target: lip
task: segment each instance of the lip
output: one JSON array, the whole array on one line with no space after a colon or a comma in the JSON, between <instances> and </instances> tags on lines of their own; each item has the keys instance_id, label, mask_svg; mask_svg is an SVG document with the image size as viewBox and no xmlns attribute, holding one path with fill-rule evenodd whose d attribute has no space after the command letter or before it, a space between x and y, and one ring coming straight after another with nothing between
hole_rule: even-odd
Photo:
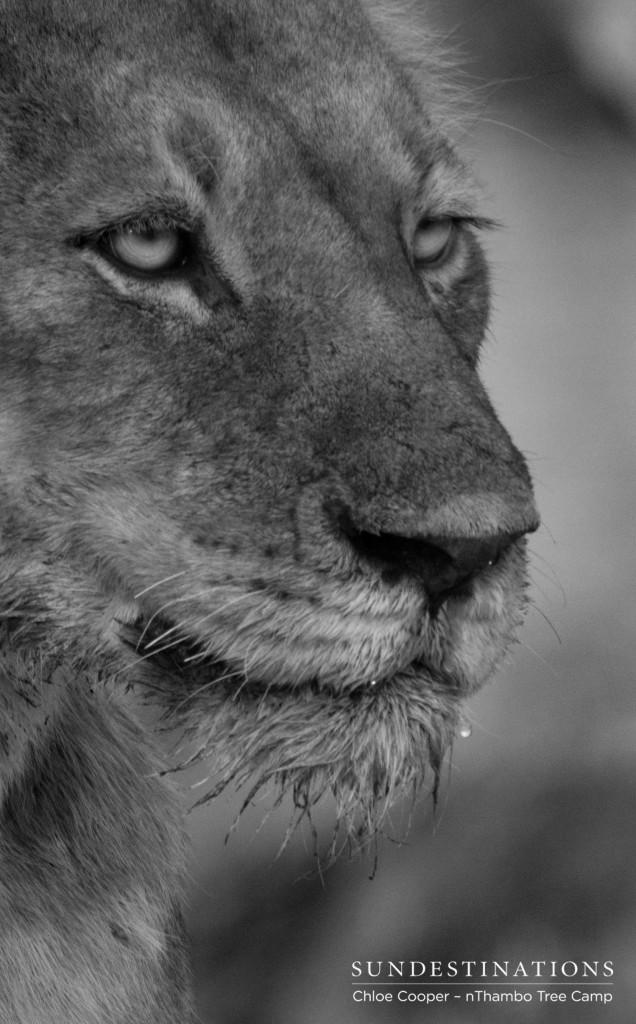
<instances>
[{"instance_id":1,"label":"lip","mask_svg":"<svg viewBox=\"0 0 636 1024\"><path fill-rule=\"evenodd\" d=\"M240 669L210 652L208 645L179 634L175 624L157 615L147 618L139 618L132 624L119 623L121 641L138 656L140 664L145 663L156 674L169 674L173 680L179 679L190 688L214 686L228 699L234 700L240 692L244 698L262 699L268 695L291 697L311 694L325 698L359 700L381 695L406 677L421 679L423 684L433 684L446 690L449 696L460 696L464 689L439 666L435 666L420 653L387 675L378 674L368 679L339 686L313 679L297 684L286 682L264 682L255 677L250 678Z\"/></svg>"}]
</instances>

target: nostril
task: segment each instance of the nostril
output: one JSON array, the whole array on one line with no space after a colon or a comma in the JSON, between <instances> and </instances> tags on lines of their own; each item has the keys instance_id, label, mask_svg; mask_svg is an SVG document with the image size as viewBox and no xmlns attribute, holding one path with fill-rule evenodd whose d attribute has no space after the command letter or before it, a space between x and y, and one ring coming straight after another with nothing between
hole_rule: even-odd
<instances>
[{"instance_id":1,"label":"nostril","mask_svg":"<svg viewBox=\"0 0 636 1024\"><path fill-rule=\"evenodd\" d=\"M356 528L341 520L341 527L360 557L379 569L386 583L393 583L404 577L416 578L423 585L432 607L438 606L445 597L457 592L481 571L496 563L506 551L523 533L501 533L485 537L460 538L431 536L413 538L387 533L373 534Z\"/></svg>"},{"instance_id":2,"label":"nostril","mask_svg":"<svg viewBox=\"0 0 636 1024\"><path fill-rule=\"evenodd\" d=\"M426 543L438 549L448 557L455 573L459 576L466 577L472 576L481 570L498 562L507 549L518 539L523 535L522 531L517 533L501 533L485 537L468 538L426 537Z\"/></svg>"}]
</instances>

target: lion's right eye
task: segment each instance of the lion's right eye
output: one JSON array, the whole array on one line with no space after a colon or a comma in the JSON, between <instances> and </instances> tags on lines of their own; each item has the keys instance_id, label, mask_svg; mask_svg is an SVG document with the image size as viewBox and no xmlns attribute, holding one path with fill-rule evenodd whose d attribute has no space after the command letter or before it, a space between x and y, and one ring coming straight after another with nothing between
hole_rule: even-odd
<instances>
[{"instance_id":1,"label":"lion's right eye","mask_svg":"<svg viewBox=\"0 0 636 1024\"><path fill-rule=\"evenodd\" d=\"M131 224L118 227L104 234L99 241L99 247L104 255L111 257L128 269L151 276L160 275L184 266L188 259L190 252L188 237L184 231L171 227L156 228L150 225Z\"/></svg>"},{"instance_id":2,"label":"lion's right eye","mask_svg":"<svg viewBox=\"0 0 636 1024\"><path fill-rule=\"evenodd\" d=\"M423 267L437 265L450 255L456 238L457 228L456 222L450 217L435 219L424 219L418 224L413 241L413 258L417 266Z\"/></svg>"}]
</instances>

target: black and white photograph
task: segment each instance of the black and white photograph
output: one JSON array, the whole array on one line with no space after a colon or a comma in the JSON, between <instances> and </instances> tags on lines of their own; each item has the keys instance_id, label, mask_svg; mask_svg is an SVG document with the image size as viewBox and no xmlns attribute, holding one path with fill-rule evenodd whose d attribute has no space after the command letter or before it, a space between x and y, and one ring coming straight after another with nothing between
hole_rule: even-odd
<instances>
[{"instance_id":1,"label":"black and white photograph","mask_svg":"<svg viewBox=\"0 0 636 1024\"><path fill-rule=\"evenodd\" d=\"M633 1024L636 1004L636 5L622 0L0 0L0 1024Z\"/></svg>"}]
</instances>

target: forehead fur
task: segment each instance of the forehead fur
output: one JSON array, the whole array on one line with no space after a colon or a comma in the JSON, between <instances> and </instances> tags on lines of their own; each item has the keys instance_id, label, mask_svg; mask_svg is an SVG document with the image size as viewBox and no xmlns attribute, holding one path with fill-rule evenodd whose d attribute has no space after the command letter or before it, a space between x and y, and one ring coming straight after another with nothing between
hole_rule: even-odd
<instances>
[{"instance_id":1,"label":"forehead fur","mask_svg":"<svg viewBox=\"0 0 636 1024\"><path fill-rule=\"evenodd\" d=\"M35 114L52 92L58 108L76 111L77 91L98 93L104 81L119 82L121 102L145 91L159 91L161 79L188 95L197 93L206 78L252 107L255 97L264 110L269 106L277 110L284 99L308 120L352 103L360 114L382 104L389 115L399 115L399 105L415 101L415 90L393 52L383 42L384 27L377 33L357 0L305 0L300 6L293 0L93 0L89 6L78 0L30 0L26 5L15 0L0 0L0 49L4 99L10 111L12 97L28 98L30 109L23 101L22 114ZM395 47L404 49L402 38Z\"/></svg>"},{"instance_id":2,"label":"forehead fur","mask_svg":"<svg viewBox=\"0 0 636 1024\"><path fill-rule=\"evenodd\" d=\"M75 70L70 59L74 55L89 56L93 65L128 59L153 66L160 56L166 69L181 69L184 75L204 70L206 64L226 61L258 75L266 71L274 78L292 71L302 83L304 68L323 62L337 66L339 55L346 52L353 72L358 58L368 50L372 37L358 0L342 3L337 0L305 0L300 6L292 0L117 0L93 0L89 6L78 0L29 0L26 4L11 0L0 0L1 21L0 38L9 58L13 46L18 50L21 76L24 80L37 74L43 60L53 67L57 61L72 74Z\"/></svg>"},{"instance_id":3,"label":"forehead fur","mask_svg":"<svg viewBox=\"0 0 636 1024\"><path fill-rule=\"evenodd\" d=\"M413 50L432 51L404 16L396 18L393 8L374 9L371 21L365 5L336 0L258 0L95 0L89 6L78 0L29 0L27 8L13 0L5 0L0 37L0 62L10 142L8 152L21 166L10 187L28 187L43 177L83 183L84 192L98 194L106 182L128 192L142 179L159 194L154 172L164 167L167 149L187 151L189 164L206 164L208 177L217 173L215 143L232 155L229 162L236 170L245 141L275 151L274 133L286 135L295 159L320 161L324 167L375 165L403 196L434 165L445 167L463 210L470 205L463 168L435 123L440 97L432 84L424 96L410 67ZM360 184L348 173L354 189Z\"/></svg>"}]
</instances>

